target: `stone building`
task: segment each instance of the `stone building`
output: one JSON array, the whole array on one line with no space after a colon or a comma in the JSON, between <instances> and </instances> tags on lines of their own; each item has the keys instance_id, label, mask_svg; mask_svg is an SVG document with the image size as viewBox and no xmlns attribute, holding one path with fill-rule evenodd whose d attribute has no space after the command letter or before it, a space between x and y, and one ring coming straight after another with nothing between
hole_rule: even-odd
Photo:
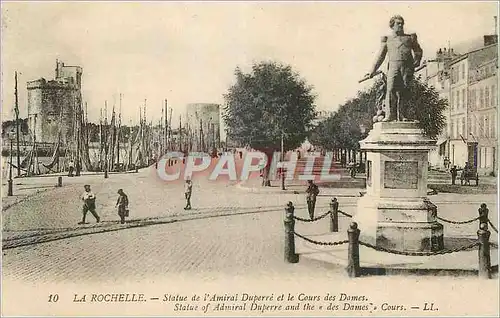
<instances>
[{"instance_id":1,"label":"stone building","mask_svg":"<svg viewBox=\"0 0 500 318\"><path fill-rule=\"evenodd\" d=\"M445 158L449 158L451 164L463 168L466 162L477 168L479 175L493 174L497 169L497 121L498 89L497 85L498 51L496 35L485 35L479 48L471 50L464 54L456 54L451 50L447 51L440 49L437 53L435 59L427 61L427 65L416 74L421 80L434 87L442 98L447 98L450 107L445 111L446 127L437 140L437 148L429 153L429 161L431 166L443 168Z\"/></svg>"},{"instance_id":2,"label":"stone building","mask_svg":"<svg viewBox=\"0 0 500 318\"><path fill-rule=\"evenodd\" d=\"M493 43L477 50L470 52L468 57L469 63L468 85L469 97L468 101L469 105L467 114L468 126L469 161L478 169L478 173L484 175L493 174L497 171L498 159L496 154L498 141L497 133L498 79L498 47L497 43ZM485 38L485 44L488 44L488 38Z\"/></svg>"},{"instance_id":3,"label":"stone building","mask_svg":"<svg viewBox=\"0 0 500 318\"><path fill-rule=\"evenodd\" d=\"M450 85L449 106L450 104L449 129L450 151L449 157L451 164L463 167L468 160L468 149L467 138L468 134L467 129L467 108L468 66L468 54L464 54L452 60L449 65L450 71Z\"/></svg>"},{"instance_id":4,"label":"stone building","mask_svg":"<svg viewBox=\"0 0 500 318\"><path fill-rule=\"evenodd\" d=\"M27 82L28 100L28 123L31 133L35 135L37 142L42 142L55 143L58 139L59 131L61 131L62 143L66 144L72 140L74 134L75 116L75 109L81 109L81 88L82 68L78 66L68 66L60 61L56 61L55 79L51 80L47 80L43 78L36 80Z\"/></svg>"},{"instance_id":5,"label":"stone building","mask_svg":"<svg viewBox=\"0 0 500 318\"><path fill-rule=\"evenodd\" d=\"M220 104L204 103L191 103L186 106L186 128L188 128L192 136L193 143L191 151L211 151L212 147L219 148L220 146L220 130L221 126L220 115Z\"/></svg>"},{"instance_id":6,"label":"stone building","mask_svg":"<svg viewBox=\"0 0 500 318\"><path fill-rule=\"evenodd\" d=\"M428 60L423 68L414 75L422 81L435 88L439 95L439 97L450 101L451 77L449 68L451 61L460 56L452 49L440 48L436 53L435 59ZM429 162L431 166L443 168L444 164L445 158L450 158L451 127L450 125L451 111L450 102L444 112L445 118L445 126L437 139L437 147L429 152Z\"/></svg>"}]
</instances>

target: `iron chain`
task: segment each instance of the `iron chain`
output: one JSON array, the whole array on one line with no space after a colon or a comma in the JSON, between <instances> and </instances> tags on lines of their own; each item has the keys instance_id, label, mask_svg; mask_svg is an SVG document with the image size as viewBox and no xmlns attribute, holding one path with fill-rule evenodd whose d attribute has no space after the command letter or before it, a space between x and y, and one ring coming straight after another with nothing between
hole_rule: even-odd
<instances>
[{"instance_id":1,"label":"iron chain","mask_svg":"<svg viewBox=\"0 0 500 318\"><path fill-rule=\"evenodd\" d=\"M465 221L454 221L445 219L437 216L436 218L442 221L453 224L464 224L471 223L480 219L480 217L477 217L473 219Z\"/></svg>"},{"instance_id":2,"label":"iron chain","mask_svg":"<svg viewBox=\"0 0 500 318\"><path fill-rule=\"evenodd\" d=\"M347 217L352 218L352 215L349 214L345 212L339 210L337 211Z\"/></svg>"},{"instance_id":3,"label":"iron chain","mask_svg":"<svg viewBox=\"0 0 500 318\"><path fill-rule=\"evenodd\" d=\"M296 220L304 222L313 222L321 219L325 217L331 213L330 210L322 215L312 219L306 219L294 216L292 217Z\"/></svg>"},{"instance_id":4,"label":"iron chain","mask_svg":"<svg viewBox=\"0 0 500 318\"><path fill-rule=\"evenodd\" d=\"M498 233L498 231L496 227L494 226L490 220L488 220L488 222L491 227L494 231Z\"/></svg>"},{"instance_id":5,"label":"iron chain","mask_svg":"<svg viewBox=\"0 0 500 318\"><path fill-rule=\"evenodd\" d=\"M409 252L394 250L382 247L377 246L367 243L360 241L359 240L359 244L376 250L393 254L411 256L431 256L447 254L463 251L480 245L480 243L479 242L475 242L469 245L463 246L455 249L449 250L445 250L434 252Z\"/></svg>"},{"instance_id":6,"label":"iron chain","mask_svg":"<svg viewBox=\"0 0 500 318\"><path fill-rule=\"evenodd\" d=\"M306 241L317 245L321 245L325 246L327 245L331 246L340 245L348 243L348 240L333 242L324 242L316 241L301 235L295 232L293 233L300 238L304 239Z\"/></svg>"}]
</instances>

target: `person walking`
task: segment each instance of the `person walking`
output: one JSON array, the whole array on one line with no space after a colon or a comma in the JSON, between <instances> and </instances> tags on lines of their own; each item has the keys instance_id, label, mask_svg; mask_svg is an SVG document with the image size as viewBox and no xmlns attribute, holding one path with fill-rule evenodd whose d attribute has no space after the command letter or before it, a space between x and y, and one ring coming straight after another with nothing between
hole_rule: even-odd
<instances>
[{"instance_id":1,"label":"person walking","mask_svg":"<svg viewBox=\"0 0 500 318\"><path fill-rule=\"evenodd\" d=\"M185 210L190 210L191 208L191 203L190 201L192 193L192 181L189 179L187 179L185 185L185 191L186 205L184 209Z\"/></svg>"},{"instance_id":2,"label":"person walking","mask_svg":"<svg viewBox=\"0 0 500 318\"><path fill-rule=\"evenodd\" d=\"M118 209L118 214L120 218L120 223L123 224L125 223L125 217L129 217L129 213L128 204L129 204L128 197L123 191L124 190L120 189L118 191L119 196L117 200L116 206Z\"/></svg>"},{"instance_id":3,"label":"person walking","mask_svg":"<svg viewBox=\"0 0 500 318\"><path fill-rule=\"evenodd\" d=\"M314 219L314 212L315 208L316 198L319 193L319 189L317 185L311 180L308 180L308 187L306 191L307 195L306 199L309 213L310 219Z\"/></svg>"},{"instance_id":4,"label":"person walking","mask_svg":"<svg viewBox=\"0 0 500 318\"><path fill-rule=\"evenodd\" d=\"M77 224L85 224L86 216L88 211L90 211L95 218L97 223L101 222L100 221L100 218L96 212L96 206L95 204L96 198L95 194L91 191L91 189L90 185L86 185L84 186L85 190L81 198L83 202L83 207L82 211L83 215L82 221Z\"/></svg>"},{"instance_id":5,"label":"person walking","mask_svg":"<svg viewBox=\"0 0 500 318\"><path fill-rule=\"evenodd\" d=\"M74 161L72 160L70 160L68 166L68 177L73 177L74 165Z\"/></svg>"}]
</instances>

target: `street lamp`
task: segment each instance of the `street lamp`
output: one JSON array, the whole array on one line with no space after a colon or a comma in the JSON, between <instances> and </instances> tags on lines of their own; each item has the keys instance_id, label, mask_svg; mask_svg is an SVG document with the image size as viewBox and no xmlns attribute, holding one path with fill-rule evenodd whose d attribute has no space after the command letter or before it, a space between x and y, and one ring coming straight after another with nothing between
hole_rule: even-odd
<instances>
[{"instance_id":1,"label":"street lamp","mask_svg":"<svg viewBox=\"0 0 500 318\"><path fill-rule=\"evenodd\" d=\"M14 132L12 130L8 135L10 142L10 159L9 170L8 189L8 196L13 196L13 189L12 170L13 150L13 141L15 137L16 137Z\"/></svg>"}]
</instances>

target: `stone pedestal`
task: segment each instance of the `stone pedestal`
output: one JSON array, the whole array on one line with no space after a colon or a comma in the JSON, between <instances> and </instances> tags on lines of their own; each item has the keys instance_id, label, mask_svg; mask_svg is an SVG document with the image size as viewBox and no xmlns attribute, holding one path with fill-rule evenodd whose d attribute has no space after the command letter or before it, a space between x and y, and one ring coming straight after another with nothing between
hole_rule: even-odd
<instances>
[{"instance_id":1,"label":"stone pedestal","mask_svg":"<svg viewBox=\"0 0 500 318\"><path fill-rule=\"evenodd\" d=\"M353 218L361 231L360 240L369 243L383 247L405 251L435 251L443 249L443 226L436 221L437 207L427 199L428 153L435 146L435 142L424 135L415 122L379 122L374 125L367 138L360 142L361 149L367 151L367 194L358 200L357 212Z\"/></svg>"}]
</instances>

